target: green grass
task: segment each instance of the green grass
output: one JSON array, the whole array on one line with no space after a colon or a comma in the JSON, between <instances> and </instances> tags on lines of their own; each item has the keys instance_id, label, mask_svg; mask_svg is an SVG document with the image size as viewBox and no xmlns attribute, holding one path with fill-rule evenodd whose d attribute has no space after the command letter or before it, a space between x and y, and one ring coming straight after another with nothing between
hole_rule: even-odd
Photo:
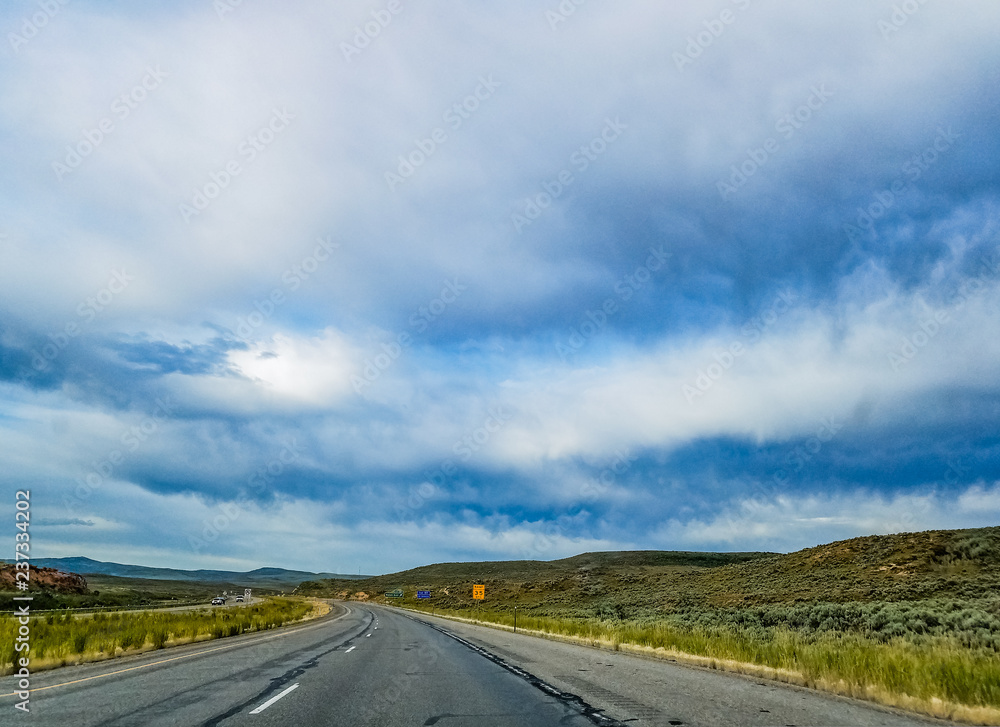
<instances>
[{"instance_id":1,"label":"green grass","mask_svg":"<svg viewBox=\"0 0 1000 727\"><path fill-rule=\"evenodd\" d=\"M117 612L78 616L67 613L51 613L32 617L30 623L30 649L28 654L34 669L106 658L130 651L162 648L168 644L232 636L245 632L269 630L302 618L312 610L312 605L301 600L274 598L262 604L244 607L182 612ZM14 651L15 637L19 624L15 618L6 615L0 618L0 674L12 674L15 657L25 655Z\"/></svg>"}]
</instances>

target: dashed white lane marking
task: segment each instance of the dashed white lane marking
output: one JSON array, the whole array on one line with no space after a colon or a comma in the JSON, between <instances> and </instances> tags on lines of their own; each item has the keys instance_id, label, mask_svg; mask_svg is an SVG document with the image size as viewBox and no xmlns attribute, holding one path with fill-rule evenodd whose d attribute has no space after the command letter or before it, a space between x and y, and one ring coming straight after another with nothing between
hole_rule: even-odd
<instances>
[{"instance_id":1,"label":"dashed white lane marking","mask_svg":"<svg viewBox=\"0 0 1000 727\"><path fill-rule=\"evenodd\" d=\"M345 653L349 653L355 649L356 647L357 646L352 646L346 650Z\"/></svg>"},{"instance_id":2,"label":"dashed white lane marking","mask_svg":"<svg viewBox=\"0 0 1000 727\"><path fill-rule=\"evenodd\" d=\"M291 686L250 712L250 714L257 714L262 712L270 706L297 688L300 684L296 683Z\"/></svg>"}]
</instances>

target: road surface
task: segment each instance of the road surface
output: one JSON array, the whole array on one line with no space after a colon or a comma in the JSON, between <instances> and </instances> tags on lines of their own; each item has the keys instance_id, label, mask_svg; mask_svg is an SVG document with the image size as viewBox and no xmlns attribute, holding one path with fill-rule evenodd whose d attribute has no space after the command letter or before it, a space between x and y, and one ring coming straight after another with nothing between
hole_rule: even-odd
<instances>
[{"instance_id":1,"label":"road surface","mask_svg":"<svg viewBox=\"0 0 1000 727\"><path fill-rule=\"evenodd\" d=\"M260 727L328 725L397 727L408 725L533 727L555 725L887 725L942 724L843 699L754 680L460 624L357 603L338 605L329 616L297 627L197 644L107 662L59 669L31 676L30 715L15 710L15 677L0 678L0 724L64 727L246 726Z\"/></svg>"}]
</instances>

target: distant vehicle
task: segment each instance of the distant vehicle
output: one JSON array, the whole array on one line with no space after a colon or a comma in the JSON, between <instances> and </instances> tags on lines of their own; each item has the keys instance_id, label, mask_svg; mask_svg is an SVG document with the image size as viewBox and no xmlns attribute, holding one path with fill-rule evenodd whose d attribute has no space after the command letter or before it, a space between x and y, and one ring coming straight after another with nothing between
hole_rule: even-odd
<instances>
[{"instance_id":1,"label":"distant vehicle","mask_svg":"<svg viewBox=\"0 0 1000 727\"><path fill-rule=\"evenodd\" d=\"M216 597L211 600L211 605L224 605L226 600L227 599L225 599L221 597Z\"/></svg>"},{"instance_id":2,"label":"distant vehicle","mask_svg":"<svg viewBox=\"0 0 1000 727\"><path fill-rule=\"evenodd\" d=\"M242 596L236 596L235 601L235 602L240 603L244 602L244 597Z\"/></svg>"}]
</instances>

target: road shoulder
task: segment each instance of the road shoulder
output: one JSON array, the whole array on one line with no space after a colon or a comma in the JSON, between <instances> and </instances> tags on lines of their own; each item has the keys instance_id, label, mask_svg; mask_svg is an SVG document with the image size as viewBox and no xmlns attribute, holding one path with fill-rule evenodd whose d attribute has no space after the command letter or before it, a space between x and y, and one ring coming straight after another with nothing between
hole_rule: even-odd
<instances>
[{"instance_id":1,"label":"road shoulder","mask_svg":"<svg viewBox=\"0 0 1000 727\"><path fill-rule=\"evenodd\" d=\"M638 725L727 724L759 725L774 724L941 725L950 723L875 704L744 674L731 673L639 654L627 653L562 640L502 630L400 608L383 606L455 634L563 690L577 694L615 719Z\"/></svg>"}]
</instances>

